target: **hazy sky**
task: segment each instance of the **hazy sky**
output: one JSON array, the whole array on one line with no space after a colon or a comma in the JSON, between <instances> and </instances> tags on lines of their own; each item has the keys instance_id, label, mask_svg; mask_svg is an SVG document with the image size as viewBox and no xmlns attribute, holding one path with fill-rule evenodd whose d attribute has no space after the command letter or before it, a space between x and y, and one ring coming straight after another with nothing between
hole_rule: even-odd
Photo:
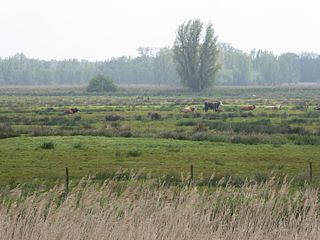
<instances>
[{"instance_id":1,"label":"hazy sky","mask_svg":"<svg viewBox=\"0 0 320 240\"><path fill-rule=\"evenodd\" d=\"M254 48L270 50L276 53L310 51L320 53L320 0L195 0L70 0L0 0L0 57L8 57L18 52L22 52L29 57L45 59L66 59L73 58L95 60L107 59L124 55L136 55L136 49L141 46L146 47L156 47L171 46L174 40L177 27L184 21L191 19L198 18L205 22L211 21L218 36L218 41L231 43L235 47L247 51Z\"/></svg>"}]
</instances>

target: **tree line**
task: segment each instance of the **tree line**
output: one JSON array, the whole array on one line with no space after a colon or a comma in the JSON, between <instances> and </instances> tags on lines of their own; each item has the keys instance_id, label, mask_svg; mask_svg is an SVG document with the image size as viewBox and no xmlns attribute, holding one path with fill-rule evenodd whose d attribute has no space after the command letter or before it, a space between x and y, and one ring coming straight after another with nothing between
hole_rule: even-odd
<instances>
[{"instance_id":1,"label":"tree line","mask_svg":"<svg viewBox=\"0 0 320 240\"><path fill-rule=\"evenodd\" d=\"M174 48L166 47L160 49L139 47L137 57L125 57L114 58L104 61L99 61L93 62L85 60L70 59L68 60L43 60L28 58L22 53L17 54L11 57L0 59L0 85L35 85L58 84L87 84L91 78L99 74L110 76L117 84L150 84L179 86L181 81L174 58ZM299 54L291 53L284 53L278 56L272 52L263 50L252 50L250 54L235 48L229 44L222 43L218 43L218 62L221 67L215 78L215 84L224 85L270 85L304 83L320 83L320 55L313 53L303 53Z\"/></svg>"}]
</instances>

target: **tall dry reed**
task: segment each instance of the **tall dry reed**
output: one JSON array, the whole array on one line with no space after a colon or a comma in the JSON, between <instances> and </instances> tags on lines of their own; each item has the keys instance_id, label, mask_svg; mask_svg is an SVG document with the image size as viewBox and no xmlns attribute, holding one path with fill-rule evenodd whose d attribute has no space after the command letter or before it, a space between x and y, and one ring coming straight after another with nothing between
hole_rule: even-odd
<instances>
[{"instance_id":1,"label":"tall dry reed","mask_svg":"<svg viewBox=\"0 0 320 240\"><path fill-rule=\"evenodd\" d=\"M318 210L319 212L318 190L310 188L289 193L289 187L287 183L280 184L273 180L261 185L255 184L247 184L241 188L235 188L231 186L205 190L161 186L156 187L152 182L145 182L133 181L126 183L111 181L105 182L102 186L92 183L88 180L83 180L66 195L63 194L63 188L58 186L48 191L35 193L26 197L22 196L19 188L11 190L9 194L1 195L0 212L0 240L29 240L91 239L99 240L106 239L143 239L147 240L160 239L170 239L174 240L187 239L205 240L210 239L319 239L320 235Z\"/></svg>"}]
</instances>

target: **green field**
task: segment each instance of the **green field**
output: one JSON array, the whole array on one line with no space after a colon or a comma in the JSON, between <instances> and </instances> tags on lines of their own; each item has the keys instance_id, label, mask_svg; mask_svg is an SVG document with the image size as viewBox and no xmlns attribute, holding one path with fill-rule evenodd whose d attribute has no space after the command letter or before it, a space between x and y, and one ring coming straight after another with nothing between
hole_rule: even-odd
<instances>
[{"instance_id":1,"label":"green field","mask_svg":"<svg viewBox=\"0 0 320 240\"><path fill-rule=\"evenodd\" d=\"M92 175L106 176L121 169L140 170L153 176L188 175L190 164L194 164L195 178L231 176L254 179L258 176L285 175L302 179L308 179L308 162L313 161L315 180L320 174L320 113L312 108L319 102L318 93L320 89L309 88L301 89L274 88L256 89L218 89L213 92L196 95L185 92L159 90L155 91L130 90L121 92L114 96L100 95L88 95L80 90L56 89L49 91L42 89L38 90L24 89L0 89L0 183L17 182L25 182L33 179L52 180L63 177L65 167L70 168L70 175L74 178ZM224 100L223 113L203 112L203 101L208 100ZM186 105L196 105L198 109L196 113L184 114L179 111ZM240 110L240 105L255 104L258 108L252 112L244 112ZM266 111L263 106L281 103L282 109L278 111ZM63 110L71 107L78 107L82 112L64 116ZM310 108L305 110L302 103L307 100L310 104Z\"/></svg>"}]
</instances>

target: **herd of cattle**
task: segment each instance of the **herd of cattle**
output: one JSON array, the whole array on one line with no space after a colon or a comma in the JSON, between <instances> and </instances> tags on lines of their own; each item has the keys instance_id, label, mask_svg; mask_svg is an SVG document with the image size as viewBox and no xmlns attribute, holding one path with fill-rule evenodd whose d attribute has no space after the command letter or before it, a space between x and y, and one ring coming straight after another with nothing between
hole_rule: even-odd
<instances>
[{"instance_id":1,"label":"herd of cattle","mask_svg":"<svg viewBox=\"0 0 320 240\"><path fill-rule=\"evenodd\" d=\"M224 105L222 103L221 101L213 102L205 101L204 104L204 111L207 112L209 111L207 110L212 110L215 112L223 112L223 110L219 107ZM198 109L194 106L187 106L181 110L181 112L186 113L194 112ZM242 106L239 108L243 111L252 111L257 107L254 105L249 105L247 106ZM77 108L72 108L70 109L65 109L63 113L66 114L73 114L81 111ZM271 106L266 106L265 105L264 110L279 110L281 109L281 105L273 105ZM320 111L320 105L317 105L314 109L318 111ZM308 107L309 106L305 105L305 109L308 109Z\"/></svg>"},{"instance_id":2,"label":"herd of cattle","mask_svg":"<svg viewBox=\"0 0 320 240\"><path fill-rule=\"evenodd\" d=\"M211 102L205 101L204 104L204 109L206 113L209 109L214 111L215 112L223 112L223 110L219 108L219 107L223 105L221 101L215 102ZM197 110L195 106L187 106L180 111L184 113L194 112ZM279 110L281 109L281 105L279 103L278 105L264 106L264 110ZM239 108L243 111L252 111L257 107L254 105L248 105L246 106L242 106ZM317 105L314 109L318 111L320 111L320 105ZM309 106L305 104L304 107L307 110Z\"/></svg>"}]
</instances>

